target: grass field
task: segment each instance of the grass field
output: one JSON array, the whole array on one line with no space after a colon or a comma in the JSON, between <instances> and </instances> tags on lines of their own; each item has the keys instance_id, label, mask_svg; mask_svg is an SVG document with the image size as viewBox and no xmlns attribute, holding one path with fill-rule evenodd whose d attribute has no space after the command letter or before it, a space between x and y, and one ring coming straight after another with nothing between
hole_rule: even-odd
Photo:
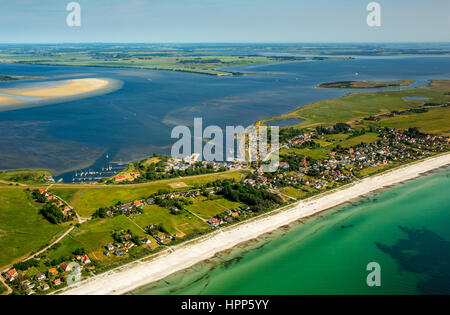
<instances>
[{"instance_id":1,"label":"grass field","mask_svg":"<svg viewBox=\"0 0 450 315\"><path fill-rule=\"evenodd\" d=\"M15 260L41 248L50 243L58 235L64 231L62 226L51 224L38 213L39 209L28 197L25 191L21 189L2 189L0 192L0 267L7 265L15 261Z\"/></svg>"},{"instance_id":2,"label":"grass field","mask_svg":"<svg viewBox=\"0 0 450 315\"><path fill-rule=\"evenodd\" d=\"M52 173L48 171L43 170L39 171L35 170L15 170L13 171L8 171L0 172L0 180L8 182L20 183L25 184L31 184L29 185L37 184L46 183L45 177L52 176Z\"/></svg>"},{"instance_id":3,"label":"grass field","mask_svg":"<svg viewBox=\"0 0 450 315\"><path fill-rule=\"evenodd\" d=\"M289 186L282 188L282 190L281 190L283 194L287 195L296 199L304 197L307 195L306 192L299 190L291 186Z\"/></svg>"},{"instance_id":4,"label":"grass field","mask_svg":"<svg viewBox=\"0 0 450 315\"><path fill-rule=\"evenodd\" d=\"M132 220L143 229L151 224L157 224L155 225L163 224L166 229L172 234L176 233L181 236L211 229L208 225L199 219L186 211L181 211L181 213L176 215L171 214L169 210L155 205L151 205L143 207L143 214L133 216Z\"/></svg>"},{"instance_id":5,"label":"grass field","mask_svg":"<svg viewBox=\"0 0 450 315\"><path fill-rule=\"evenodd\" d=\"M233 179L237 180L241 177L241 173L237 172L224 173L210 174L200 176L180 178L142 184L131 185L89 186L77 189L72 185L66 185L56 186L50 190L57 195L62 197L74 207L80 215L84 217L92 215L98 208L103 207L111 206L117 203L118 201L125 202L147 197L152 194L157 192L161 189L171 189L170 184L182 182L189 186L180 189L184 190L219 179ZM66 200L63 196L67 198Z\"/></svg>"},{"instance_id":6,"label":"grass field","mask_svg":"<svg viewBox=\"0 0 450 315\"><path fill-rule=\"evenodd\" d=\"M123 68L135 68L157 70L179 71L221 76L226 75L232 75L234 73L219 69L235 66L258 64L273 63L287 61L302 61L310 58L304 57L262 56L253 55L249 56L217 55L207 55L209 52L199 52L193 56L192 52L187 54L181 50L169 49L135 51L128 49L122 49L116 46L116 48L99 51L84 50L74 51L46 52L42 51L22 54L9 53L4 51L0 51L0 61L47 65L72 66L89 66ZM344 58L332 58L335 60ZM329 59L325 57L321 59ZM41 55L42 52L46 54Z\"/></svg>"},{"instance_id":7,"label":"grass field","mask_svg":"<svg viewBox=\"0 0 450 315\"><path fill-rule=\"evenodd\" d=\"M376 133L367 133L360 136L355 137L337 142L333 143L336 145L337 144L344 148L348 148L357 145L361 143L371 143L381 139L379 137Z\"/></svg>"},{"instance_id":8,"label":"grass field","mask_svg":"<svg viewBox=\"0 0 450 315\"><path fill-rule=\"evenodd\" d=\"M0 281L0 295L1 295L7 291L7 289Z\"/></svg>"},{"instance_id":9,"label":"grass field","mask_svg":"<svg viewBox=\"0 0 450 315\"><path fill-rule=\"evenodd\" d=\"M209 219L227 210L231 210L243 205L237 202L234 202L221 198L209 200L205 197L200 197L195 200L193 204L185 207L190 211L196 214L205 219Z\"/></svg>"},{"instance_id":10,"label":"grass field","mask_svg":"<svg viewBox=\"0 0 450 315\"><path fill-rule=\"evenodd\" d=\"M417 127L421 131L425 133L434 134L439 134L447 136L450 136L450 110L447 106L447 108L441 108L431 109L426 113L403 115L383 119L377 124L382 126L389 127L404 128Z\"/></svg>"},{"instance_id":11,"label":"grass field","mask_svg":"<svg viewBox=\"0 0 450 315\"><path fill-rule=\"evenodd\" d=\"M315 160L324 159L326 159L331 152L331 148L323 147L319 148L312 149L308 148L304 148L300 149L298 148L294 148L284 149L280 150L280 156L289 155L287 154L295 153L295 154L309 157Z\"/></svg>"},{"instance_id":12,"label":"grass field","mask_svg":"<svg viewBox=\"0 0 450 315\"><path fill-rule=\"evenodd\" d=\"M116 230L131 230L135 234L144 237L145 233L125 216L117 216L117 217L102 219L96 219L86 222L79 227L74 229L68 236L61 241L61 246L54 250L48 251L46 255L49 260L71 256L73 251L79 248L84 248L90 257L103 262L117 260L117 258L113 255L108 257L102 254L105 250L105 245L109 243L113 243L112 233Z\"/></svg>"},{"instance_id":13,"label":"grass field","mask_svg":"<svg viewBox=\"0 0 450 315\"><path fill-rule=\"evenodd\" d=\"M450 91L450 80L436 80L431 82L429 86L393 91L385 91L366 93L353 93L346 96L314 103L304 106L294 111L281 116L271 118L267 120L282 120L288 118L300 118L304 120L294 127L304 127L321 125L328 126L338 122L351 122L371 116L390 112L394 110L404 110L419 107L428 102L444 104L450 101L450 95L446 94ZM403 97L427 97L427 101L404 100ZM422 128L429 128L433 125L429 119ZM445 112L450 111L446 107ZM448 127L443 127L448 130Z\"/></svg>"}]
</instances>

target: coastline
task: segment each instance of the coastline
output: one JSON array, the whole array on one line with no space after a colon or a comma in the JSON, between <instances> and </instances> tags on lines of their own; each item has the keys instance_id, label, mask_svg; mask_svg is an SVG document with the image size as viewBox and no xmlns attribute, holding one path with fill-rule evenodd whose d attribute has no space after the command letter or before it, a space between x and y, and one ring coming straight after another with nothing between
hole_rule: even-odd
<instances>
[{"instance_id":1,"label":"coastline","mask_svg":"<svg viewBox=\"0 0 450 315\"><path fill-rule=\"evenodd\" d=\"M12 93L10 94L4 94L4 97L16 98L17 102L0 104L0 112L5 111L35 107L67 102L80 99L107 94L113 92L122 88L123 82L117 79L105 78L86 78L84 79L71 79L67 84L60 86L48 88L33 88L26 90L1 90L0 93Z\"/></svg>"},{"instance_id":2,"label":"coastline","mask_svg":"<svg viewBox=\"0 0 450 315\"><path fill-rule=\"evenodd\" d=\"M375 193L379 191L418 177L426 173L450 164L450 152L405 165L342 187L295 203L232 226L220 229L205 236L170 248L162 252L125 265L85 280L75 285L54 293L81 295L108 294L123 294L162 279L176 272L187 268L195 264L213 257L218 253L226 250L304 218L307 218L355 199L371 193Z\"/></svg>"}]
</instances>

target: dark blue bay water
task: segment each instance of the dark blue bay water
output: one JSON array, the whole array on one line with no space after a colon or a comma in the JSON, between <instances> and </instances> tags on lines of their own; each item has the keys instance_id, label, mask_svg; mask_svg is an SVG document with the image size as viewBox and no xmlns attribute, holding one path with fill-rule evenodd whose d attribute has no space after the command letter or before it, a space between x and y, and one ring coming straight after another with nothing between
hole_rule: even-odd
<instances>
[{"instance_id":1,"label":"dark blue bay water","mask_svg":"<svg viewBox=\"0 0 450 315\"><path fill-rule=\"evenodd\" d=\"M155 152L169 152L171 143L170 133L173 126L179 124L192 125L194 117L203 117L204 125L248 125L259 119L282 114L309 103L344 95L352 90L312 89L318 83L346 80L388 80L411 79L418 81L415 85L425 84L431 79L450 79L450 57L399 57L395 58L363 58L355 60L333 61L293 62L279 64L238 67L234 70L254 72L276 73L276 75L256 75L229 77L219 77L195 74L146 70L85 67L66 67L12 64L0 64L0 74L35 76L45 76L47 80L63 80L88 77L102 77L120 80L124 83L122 89L105 95L39 107L0 112L0 169L31 168L45 168L61 173L90 166L103 159L107 152L111 161L124 162L143 158ZM0 88L13 87L14 83L1 82Z\"/></svg>"}]
</instances>

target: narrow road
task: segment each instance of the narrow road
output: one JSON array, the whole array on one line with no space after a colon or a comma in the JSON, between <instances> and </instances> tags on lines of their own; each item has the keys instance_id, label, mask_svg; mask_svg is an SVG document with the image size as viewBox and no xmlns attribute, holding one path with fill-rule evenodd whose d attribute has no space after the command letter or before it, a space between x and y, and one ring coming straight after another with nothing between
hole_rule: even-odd
<instances>
[{"instance_id":1,"label":"narrow road","mask_svg":"<svg viewBox=\"0 0 450 315\"><path fill-rule=\"evenodd\" d=\"M52 243L40 251L27 258L24 260L22 261L27 261L34 258L35 257L41 254L46 251L51 247L57 243L59 242L72 231L75 227L76 226L72 226L72 227L68 229L65 233Z\"/></svg>"}]
</instances>

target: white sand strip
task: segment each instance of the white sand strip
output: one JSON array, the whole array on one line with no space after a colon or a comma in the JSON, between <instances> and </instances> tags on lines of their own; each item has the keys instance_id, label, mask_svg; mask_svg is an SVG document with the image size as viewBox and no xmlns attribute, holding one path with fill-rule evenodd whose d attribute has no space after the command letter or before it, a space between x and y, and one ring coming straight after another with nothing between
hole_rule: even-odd
<instances>
[{"instance_id":1,"label":"white sand strip","mask_svg":"<svg viewBox=\"0 0 450 315\"><path fill-rule=\"evenodd\" d=\"M153 282L164 278L176 272L187 268L204 260L212 258L216 253L229 249L235 246L303 218L307 217L383 188L415 178L424 173L450 164L450 153L447 153L395 169L379 175L364 179L346 187L317 196L294 204L290 206L233 226L222 229L204 237L173 247L173 251L167 251L151 259L137 261L88 279L63 290L61 294L89 295L96 294L123 294Z\"/></svg>"}]
</instances>

